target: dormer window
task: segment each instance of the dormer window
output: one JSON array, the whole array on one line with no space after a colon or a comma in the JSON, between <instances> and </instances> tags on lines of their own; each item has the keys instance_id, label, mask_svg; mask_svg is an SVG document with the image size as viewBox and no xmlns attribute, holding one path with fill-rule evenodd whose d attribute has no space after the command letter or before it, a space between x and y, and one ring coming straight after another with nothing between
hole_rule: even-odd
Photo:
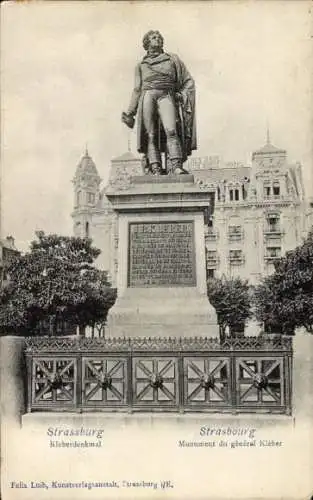
<instances>
[{"instance_id":1,"label":"dormer window","mask_svg":"<svg viewBox=\"0 0 313 500\"><path fill-rule=\"evenodd\" d=\"M234 188L230 188L229 191L229 197L230 201L239 201L239 190L238 188L232 189Z\"/></svg>"},{"instance_id":2,"label":"dormer window","mask_svg":"<svg viewBox=\"0 0 313 500\"><path fill-rule=\"evenodd\" d=\"M280 195L280 186L279 182L274 182L273 189L273 194L275 197L279 197Z\"/></svg>"},{"instance_id":3,"label":"dormer window","mask_svg":"<svg viewBox=\"0 0 313 500\"><path fill-rule=\"evenodd\" d=\"M280 196L280 183L281 182L277 181L272 182L267 180L267 181L264 182L264 197L265 199L274 197L275 198L279 198Z\"/></svg>"}]
</instances>

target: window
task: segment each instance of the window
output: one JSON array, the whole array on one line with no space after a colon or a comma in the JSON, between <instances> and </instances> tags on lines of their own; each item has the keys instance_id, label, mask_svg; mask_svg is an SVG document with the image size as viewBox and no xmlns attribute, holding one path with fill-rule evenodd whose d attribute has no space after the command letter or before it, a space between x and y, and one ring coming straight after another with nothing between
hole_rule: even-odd
<instances>
[{"instance_id":1,"label":"window","mask_svg":"<svg viewBox=\"0 0 313 500\"><path fill-rule=\"evenodd\" d=\"M214 276L215 270L213 269L208 269L207 272L207 277L210 278L214 278Z\"/></svg>"},{"instance_id":2,"label":"window","mask_svg":"<svg viewBox=\"0 0 313 500\"><path fill-rule=\"evenodd\" d=\"M232 234L236 234L241 233L241 226L239 225L232 225L234 226L229 226L229 233Z\"/></svg>"},{"instance_id":3,"label":"window","mask_svg":"<svg viewBox=\"0 0 313 500\"><path fill-rule=\"evenodd\" d=\"M207 253L207 260L210 261L216 261L217 259L217 251L213 250L208 250Z\"/></svg>"},{"instance_id":4,"label":"window","mask_svg":"<svg viewBox=\"0 0 313 500\"><path fill-rule=\"evenodd\" d=\"M207 250L206 255L206 266L208 271L211 268L216 268L218 263L218 259L217 252L216 250Z\"/></svg>"},{"instance_id":5,"label":"window","mask_svg":"<svg viewBox=\"0 0 313 500\"><path fill-rule=\"evenodd\" d=\"M273 194L275 197L279 197L280 195L280 186L278 182L276 182L275 184L274 182L273 189Z\"/></svg>"},{"instance_id":6,"label":"window","mask_svg":"<svg viewBox=\"0 0 313 500\"><path fill-rule=\"evenodd\" d=\"M95 202L95 194L93 193L88 192L87 195L87 203L89 203L94 204Z\"/></svg>"},{"instance_id":7,"label":"window","mask_svg":"<svg viewBox=\"0 0 313 500\"><path fill-rule=\"evenodd\" d=\"M229 253L229 258L230 262L235 263L242 263L243 261L243 255L242 250L230 250Z\"/></svg>"},{"instance_id":8,"label":"window","mask_svg":"<svg viewBox=\"0 0 313 500\"><path fill-rule=\"evenodd\" d=\"M230 250L230 257L236 259L240 258L241 256L241 250Z\"/></svg>"},{"instance_id":9,"label":"window","mask_svg":"<svg viewBox=\"0 0 313 500\"><path fill-rule=\"evenodd\" d=\"M89 236L89 222L86 222L85 227L85 237L88 238Z\"/></svg>"},{"instance_id":10,"label":"window","mask_svg":"<svg viewBox=\"0 0 313 500\"><path fill-rule=\"evenodd\" d=\"M213 227L213 222L212 218L209 218L208 221L208 227L211 228Z\"/></svg>"},{"instance_id":11,"label":"window","mask_svg":"<svg viewBox=\"0 0 313 500\"><path fill-rule=\"evenodd\" d=\"M274 215L269 215L267 219L267 225L269 232L276 232L280 231L280 220L279 215L273 214Z\"/></svg>"},{"instance_id":12,"label":"window","mask_svg":"<svg viewBox=\"0 0 313 500\"><path fill-rule=\"evenodd\" d=\"M217 230L213 227L213 223L212 218L210 221L209 219L208 227L207 231L205 235L205 238L210 241L216 240L218 238L218 234Z\"/></svg>"},{"instance_id":13,"label":"window","mask_svg":"<svg viewBox=\"0 0 313 500\"><path fill-rule=\"evenodd\" d=\"M228 227L228 236L229 240L241 240L243 236L242 226L238 225L232 225Z\"/></svg>"},{"instance_id":14,"label":"window","mask_svg":"<svg viewBox=\"0 0 313 500\"><path fill-rule=\"evenodd\" d=\"M267 247L266 252L266 258L271 259L280 258L281 256L281 247Z\"/></svg>"},{"instance_id":15,"label":"window","mask_svg":"<svg viewBox=\"0 0 313 500\"><path fill-rule=\"evenodd\" d=\"M78 206L81 202L81 191L78 191L76 197L76 203Z\"/></svg>"},{"instance_id":16,"label":"window","mask_svg":"<svg viewBox=\"0 0 313 500\"><path fill-rule=\"evenodd\" d=\"M265 185L264 188L264 197L267 198L271 196L271 186L267 185Z\"/></svg>"},{"instance_id":17,"label":"window","mask_svg":"<svg viewBox=\"0 0 313 500\"><path fill-rule=\"evenodd\" d=\"M229 197L230 201L239 201L240 195L239 189L237 188L235 189L229 189Z\"/></svg>"}]
</instances>

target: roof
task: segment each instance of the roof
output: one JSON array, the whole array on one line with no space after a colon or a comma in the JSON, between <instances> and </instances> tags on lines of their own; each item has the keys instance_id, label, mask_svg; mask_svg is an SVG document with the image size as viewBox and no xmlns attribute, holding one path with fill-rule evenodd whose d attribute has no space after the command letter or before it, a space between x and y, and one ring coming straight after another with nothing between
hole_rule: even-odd
<instances>
[{"instance_id":1,"label":"roof","mask_svg":"<svg viewBox=\"0 0 313 500\"><path fill-rule=\"evenodd\" d=\"M280 149L273 145L269 142L267 142L264 146L257 150L253 152L253 157L254 155L273 154L286 154L286 150Z\"/></svg>"},{"instance_id":2,"label":"roof","mask_svg":"<svg viewBox=\"0 0 313 500\"><path fill-rule=\"evenodd\" d=\"M134 155L132 152L128 151L123 154L117 157L112 159L112 162L119 162L136 161L141 161L141 157L139 156Z\"/></svg>"},{"instance_id":3,"label":"roof","mask_svg":"<svg viewBox=\"0 0 313 500\"><path fill-rule=\"evenodd\" d=\"M192 172L198 181L204 181L210 183L220 183L224 181L229 182L242 182L246 178L247 180L250 179L251 173L251 167L243 166L238 167L230 168L205 169L193 170Z\"/></svg>"},{"instance_id":4,"label":"roof","mask_svg":"<svg viewBox=\"0 0 313 500\"><path fill-rule=\"evenodd\" d=\"M99 177L99 175L95 164L93 160L90 156L87 149L86 149L85 153L77 166L76 170L75 177L77 177L84 173L86 174L93 175Z\"/></svg>"}]
</instances>

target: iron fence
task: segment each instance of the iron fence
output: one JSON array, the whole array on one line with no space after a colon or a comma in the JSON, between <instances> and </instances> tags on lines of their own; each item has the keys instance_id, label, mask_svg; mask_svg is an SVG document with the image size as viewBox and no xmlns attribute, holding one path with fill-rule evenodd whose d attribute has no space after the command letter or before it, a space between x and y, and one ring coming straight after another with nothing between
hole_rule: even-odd
<instances>
[{"instance_id":1,"label":"iron fence","mask_svg":"<svg viewBox=\"0 0 313 500\"><path fill-rule=\"evenodd\" d=\"M292 414L292 339L288 336L265 336L228 338L221 344L218 339L206 338L81 338L34 337L26 339L26 353L28 380L28 400L27 411L69 411L83 412L87 411L208 412L263 412Z\"/></svg>"}]
</instances>

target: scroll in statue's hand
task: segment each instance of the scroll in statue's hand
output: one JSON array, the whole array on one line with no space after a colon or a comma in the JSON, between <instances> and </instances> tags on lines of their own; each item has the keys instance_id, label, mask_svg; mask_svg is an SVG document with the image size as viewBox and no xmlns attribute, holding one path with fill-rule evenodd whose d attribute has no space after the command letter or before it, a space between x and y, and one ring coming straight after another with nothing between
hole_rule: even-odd
<instances>
[{"instance_id":1,"label":"scroll in statue's hand","mask_svg":"<svg viewBox=\"0 0 313 500\"><path fill-rule=\"evenodd\" d=\"M134 119L133 115L128 114L124 112L122 112L122 117L121 115L122 122L126 124L127 126L128 127L132 129L133 128L135 123L135 119Z\"/></svg>"}]
</instances>

